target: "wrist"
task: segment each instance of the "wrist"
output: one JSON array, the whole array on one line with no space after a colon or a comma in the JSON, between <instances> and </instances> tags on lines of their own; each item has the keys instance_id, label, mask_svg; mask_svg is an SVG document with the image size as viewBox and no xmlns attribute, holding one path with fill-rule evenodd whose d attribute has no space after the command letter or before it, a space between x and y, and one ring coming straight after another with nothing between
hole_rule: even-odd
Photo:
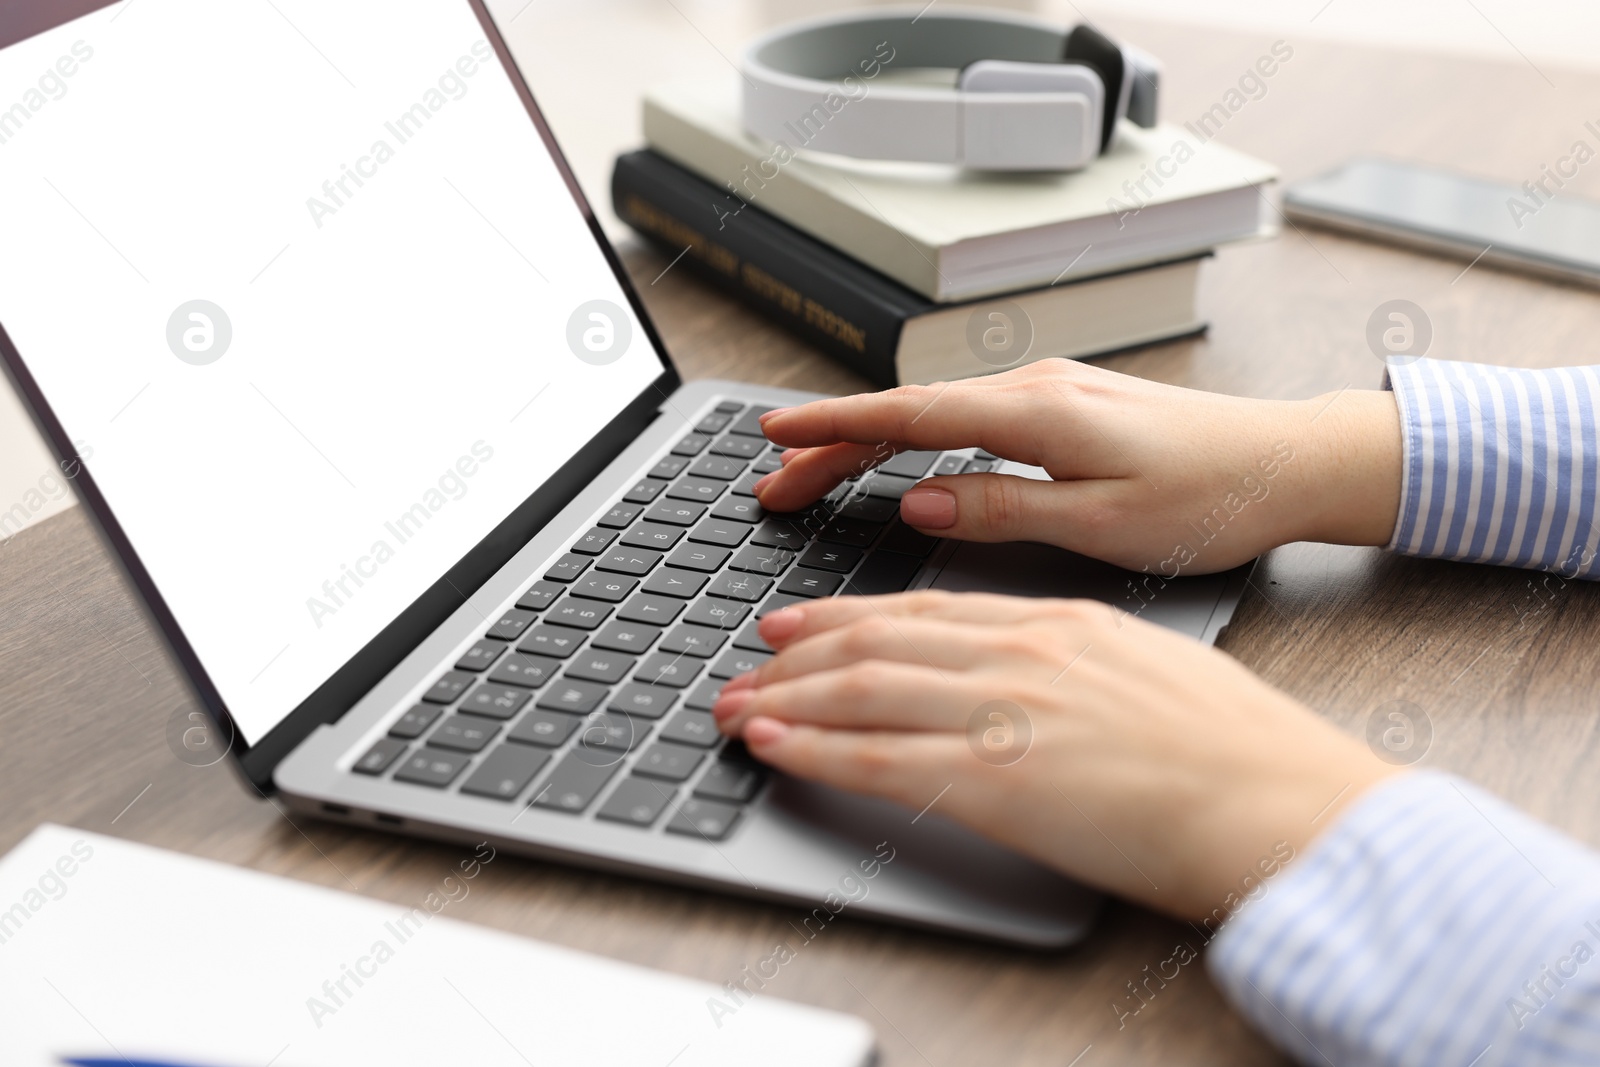
<instances>
[{"instance_id":1,"label":"wrist","mask_svg":"<svg viewBox=\"0 0 1600 1067\"><path fill-rule=\"evenodd\" d=\"M1403 454L1400 418L1393 394L1382 390L1346 390L1294 403L1287 433L1297 452L1294 492L1284 515L1292 531L1284 540L1303 540L1345 545L1384 546L1392 539L1400 508Z\"/></svg>"}]
</instances>

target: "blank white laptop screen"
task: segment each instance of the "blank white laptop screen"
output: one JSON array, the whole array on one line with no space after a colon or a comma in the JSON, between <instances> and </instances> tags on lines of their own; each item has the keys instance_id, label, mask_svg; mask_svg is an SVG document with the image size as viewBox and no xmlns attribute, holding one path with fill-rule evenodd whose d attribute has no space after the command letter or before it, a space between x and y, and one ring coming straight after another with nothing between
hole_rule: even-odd
<instances>
[{"instance_id":1,"label":"blank white laptop screen","mask_svg":"<svg viewBox=\"0 0 1600 1067\"><path fill-rule=\"evenodd\" d=\"M465 0L130 0L0 49L0 320L248 741L253 744L352 657L662 373L662 366L536 129Z\"/></svg>"}]
</instances>

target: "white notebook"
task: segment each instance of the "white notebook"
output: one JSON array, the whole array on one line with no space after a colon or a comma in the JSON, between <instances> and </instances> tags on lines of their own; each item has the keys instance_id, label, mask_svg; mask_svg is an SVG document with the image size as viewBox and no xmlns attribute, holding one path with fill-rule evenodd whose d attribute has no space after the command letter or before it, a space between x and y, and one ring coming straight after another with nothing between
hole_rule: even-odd
<instances>
[{"instance_id":1,"label":"white notebook","mask_svg":"<svg viewBox=\"0 0 1600 1067\"><path fill-rule=\"evenodd\" d=\"M322 1067L470 1064L476 1067L704 1067L754 1064L859 1067L870 1061L875 1037L861 1019L761 996L735 998L721 988L453 921L449 908L490 879L497 856L463 847L455 865L441 867L435 895L407 908L67 828L45 824L0 861L0 996L5 1064L15 1067L54 1065L64 1056L125 1058L212 1067Z\"/></svg>"}]
</instances>

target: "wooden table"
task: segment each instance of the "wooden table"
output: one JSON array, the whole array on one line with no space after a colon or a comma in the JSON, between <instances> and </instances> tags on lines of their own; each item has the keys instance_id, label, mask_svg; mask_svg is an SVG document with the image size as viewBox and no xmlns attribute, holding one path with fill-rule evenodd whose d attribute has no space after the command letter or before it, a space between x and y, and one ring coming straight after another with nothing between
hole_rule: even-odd
<instances>
[{"instance_id":1,"label":"wooden table","mask_svg":"<svg viewBox=\"0 0 1600 1067\"><path fill-rule=\"evenodd\" d=\"M1300 545L1273 552L1260 568L1224 646L1243 663L1356 732L1372 709L1392 700L1412 701L1431 719L1435 738L1423 763L1465 773L1591 844L1600 844L1600 785L1592 680L1600 675L1600 597L1594 587L1544 582L1529 573L1393 558L1379 552ZM420 900L458 856L444 846L288 818L276 807L247 795L224 765L199 770L175 759L164 738L168 718L184 699L171 666L80 510L73 508L0 547L0 849L48 819L407 904ZM846 919L807 946L767 992L862 1015L878 1029L885 1064L1255 1064L1281 1061L1223 1002L1198 966L1188 967L1120 1030L1110 1005L1144 966L1165 959L1190 930L1136 908L1115 906L1086 944L1043 956ZM1207 287L1213 327L1207 337L1110 359L1117 370L1186 385L1256 396L1293 397L1378 383L1379 365L1363 343L1366 318L1381 301L1402 296L1423 305L1435 324L1434 354L1535 366L1585 361L1600 331L1600 299L1593 293L1338 238L1289 228L1275 241L1225 250L1211 266ZM1297 41L1293 58L1224 128L1222 140L1279 162L1290 181L1367 150L1456 165L1520 184L1583 136L1584 104L1600 98L1600 76L1532 67L1511 53L1502 65ZM790 910L505 857L489 868L455 917L721 983L789 933ZM864 382L673 270L644 292L687 376L729 376L819 390L852 391ZM1117 22L1108 27L1167 58L1167 116L1188 119L1207 109L1269 45L1271 39ZM658 276L666 261L633 247L628 263L643 284ZM1600 163L1571 188L1597 188Z\"/></svg>"}]
</instances>

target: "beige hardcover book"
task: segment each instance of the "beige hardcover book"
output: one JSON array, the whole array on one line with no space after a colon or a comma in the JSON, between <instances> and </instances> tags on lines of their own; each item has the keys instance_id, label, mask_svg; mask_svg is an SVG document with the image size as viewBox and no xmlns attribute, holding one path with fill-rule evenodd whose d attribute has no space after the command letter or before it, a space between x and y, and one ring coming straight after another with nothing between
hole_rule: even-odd
<instances>
[{"instance_id":1,"label":"beige hardcover book","mask_svg":"<svg viewBox=\"0 0 1600 1067\"><path fill-rule=\"evenodd\" d=\"M653 149L730 192L729 212L738 208L735 196L791 223L935 301L949 302L1050 285L1059 280L1097 275L1201 253L1223 243L1270 233L1270 212L1260 188L1278 176L1272 165L1200 137L1187 128L1165 125L1146 130L1124 122L1110 151L1081 171L1015 174L984 173L948 166L821 157L802 151L806 128L797 120L793 143L769 144L745 133L740 120L738 82L731 79L667 84L646 94L643 112L644 137Z\"/></svg>"}]
</instances>

